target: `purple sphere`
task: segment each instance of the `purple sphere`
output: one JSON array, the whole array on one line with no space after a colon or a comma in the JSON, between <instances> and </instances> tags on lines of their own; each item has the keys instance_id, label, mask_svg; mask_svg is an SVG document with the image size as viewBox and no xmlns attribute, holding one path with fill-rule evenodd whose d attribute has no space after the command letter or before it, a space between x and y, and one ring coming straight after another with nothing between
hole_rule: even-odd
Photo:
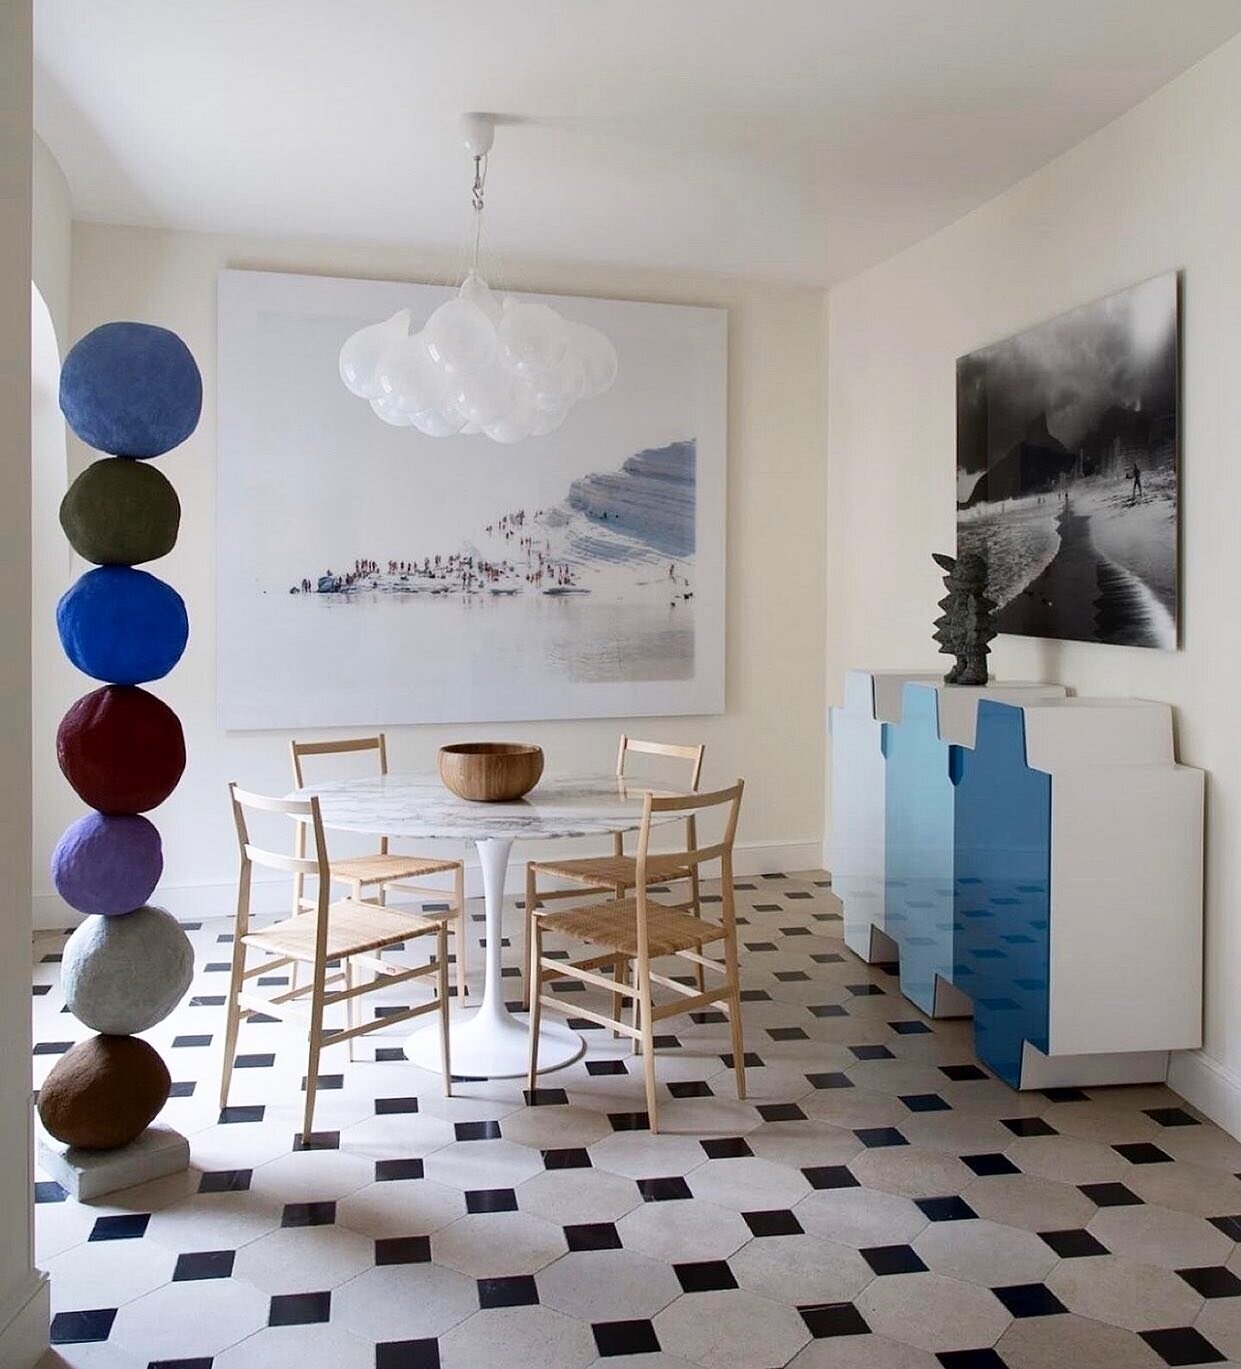
<instances>
[{"instance_id":1,"label":"purple sphere","mask_svg":"<svg viewBox=\"0 0 1241 1369\"><path fill-rule=\"evenodd\" d=\"M52 856L51 875L58 894L73 908L86 915L115 915L127 913L147 903L159 880L163 870L162 843L158 831L147 819L136 815L108 815L92 812L72 824L63 834Z\"/></svg>"}]
</instances>

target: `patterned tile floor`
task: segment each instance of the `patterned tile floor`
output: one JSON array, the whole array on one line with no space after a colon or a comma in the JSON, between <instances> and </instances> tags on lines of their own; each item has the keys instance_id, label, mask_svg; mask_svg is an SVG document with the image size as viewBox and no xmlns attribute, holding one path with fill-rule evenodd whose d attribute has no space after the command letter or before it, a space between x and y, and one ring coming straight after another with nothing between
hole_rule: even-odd
<instances>
[{"instance_id":1,"label":"patterned tile floor","mask_svg":"<svg viewBox=\"0 0 1241 1369\"><path fill-rule=\"evenodd\" d=\"M230 923L221 919L192 929L199 969L184 1006L151 1035L177 1081L165 1117L191 1137L193 1169L83 1207L46 1180L37 1185L37 1259L52 1275L54 1347L44 1364L82 1369L584 1369L588 1365L653 1369L935 1369L1087 1369L1241 1362L1241 1147L1162 1087L1015 1094L973 1063L968 1023L927 1021L899 995L891 971L862 965L840 943L838 907L821 873L756 878L740 886L750 1099L735 1099L725 1026L714 1013L673 1020L659 1058L664 1134L646 1130L641 1080L625 1045L588 1026L589 1053L524 1097L521 1081L465 1082L445 1101L438 1078L403 1061L399 1027L350 1065L342 1047L326 1054L314 1149L294 1151L304 1059L296 1033L275 1021L244 1026L232 1107L221 1116L215 1105ZM60 938L39 938L34 975L36 1084L82 1029L63 1010L56 979Z\"/></svg>"}]
</instances>

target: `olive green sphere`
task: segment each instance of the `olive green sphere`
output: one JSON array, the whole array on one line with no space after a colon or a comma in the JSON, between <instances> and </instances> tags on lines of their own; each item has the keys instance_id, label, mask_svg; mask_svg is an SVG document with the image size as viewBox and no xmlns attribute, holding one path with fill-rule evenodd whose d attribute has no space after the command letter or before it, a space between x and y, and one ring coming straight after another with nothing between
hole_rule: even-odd
<instances>
[{"instance_id":1,"label":"olive green sphere","mask_svg":"<svg viewBox=\"0 0 1241 1369\"><path fill-rule=\"evenodd\" d=\"M176 544L180 517L180 503L172 485L162 473L144 461L116 457L97 460L83 471L69 488L61 504L60 521L71 546L84 559L98 565L132 566L164 557Z\"/></svg>"}]
</instances>

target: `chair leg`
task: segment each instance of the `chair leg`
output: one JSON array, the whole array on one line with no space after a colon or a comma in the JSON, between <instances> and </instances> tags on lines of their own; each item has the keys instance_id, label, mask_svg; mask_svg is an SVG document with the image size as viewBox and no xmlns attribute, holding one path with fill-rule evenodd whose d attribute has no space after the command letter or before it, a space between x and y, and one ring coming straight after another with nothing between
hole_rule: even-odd
<instances>
[{"instance_id":1,"label":"chair leg","mask_svg":"<svg viewBox=\"0 0 1241 1369\"><path fill-rule=\"evenodd\" d=\"M306 1079L306 1092L302 1136L302 1147L307 1147L313 1134L313 1122L322 1039L323 991L323 966L317 964L314 968L316 986L313 998L309 1031Z\"/></svg>"},{"instance_id":2,"label":"chair leg","mask_svg":"<svg viewBox=\"0 0 1241 1369\"><path fill-rule=\"evenodd\" d=\"M464 863L460 862L456 867L454 877L454 905L456 912L455 948L457 992L458 999L463 1001L468 991L467 982L467 959L468 931L464 879Z\"/></svg>"},{"instance_id":3,"label":"chair leg","mask_svg":"<svg viewBox=\"0 0 1241 1369\"><path fill-rule=\"evenodd\" d=\"M701 919L700 879L698 865L692 865L690 871L692 916ZM705 967L700 964L695 967L698 992L706 992ZM701 956L704 950L702 943L696 947L697 953Z\"/></svg>"},{"instance_id":4,"label":"chair leg","mask_svg":"<svg viewBox=\"0 0 1241 1369\"><path fill-rule=\"evenodd\" d=\"M653 1045L653 1030L650 968L648 963L637 967L639 998L641 1013L641 1040L645 1089L650 1132L654 1134L658 1133L655 1064Z\"/></svg>"},{"instance_id":5,"label":"chair leg","mask_svg":"<svg viewBox=\"0 0 1241 1369\"><path fill-rule=\"evenodd\" d=\"M346 1000L347 1026L351 1029L360 1023L360 999L352 997ZM345 985L346 990L352 990L356 983L354 964L352 958L346 958L343 965ZM350 1062L356 1061L355 1046L357 1038L351 1036L347 1041L347 1057Z\"/></svg>"},{"instance_id":6,"label":"chair leg","mask_svg":"<svg viewBox=\"0 0 1241 1369\"><path fill-rule=\"evenodd\" d=\"M444 1094L448 1097L452 1096L450 1045L450 1033L447 924L442 922L438 926L436 947L437 961L437 988L440 1012L441 1054Z\"/></svg>"},{"instance_id":7,"label":"chair leg","mask_svg":"<svg viewBox=\"0 0 1241 1369\"><path fill-rule=\"evenodd\" d=\"M530 1051L528 1077L528 1087L532 1092L536 1087L538 1069L539 1041L541 1017L542 957L542 936L537 919L533 919L528 928L530 939L530 959L527 982L529 987L530 1027Z\"/></svg>"},{"instance_id":8,"label":"chair leg","mask_svg":"<svg viewBox=\"0 0 1241 1369\"><path fill-rule=\"evenodd\" d=\"M643 1017L641 999L636 993L632 998L632 1025L636 1031L640 1032L642 1028ZM639 973L637 963L635 959L631 964L630 983L636 990L639 986ZM642 1038L636 1035L632 1039L632 1053L640 1056L643 1052Z\"/></svg>"},{"instance_id":9,"label":"chair leg","mask_svg":"<svg viewBox=\"0 0 1241 1369\"><path fill-rule=\"evenodd\" d=\"M745 1056L739 978L738 956L734 931L732 937L725 935L725 960L730 992L728 1015L737 1091L740 1099L746 1099Z\"/></svg>"},{"instance_id":10,"label":"chair leg","mask_svg":"<svg viewBox=\"0 0 1241 1369\"><path fill-rule=\"evenodd\" d=\"M220 1109L226 1108L231 1083L241 1011L237 1000L241 987L245 963L245 944L239 939L235 939L234 944L226 1016L226 1027L223 1051L220 1097Z\"/></svg>"},{"instance_id":11,"label":"chair leg","mask_svg":"<svg viewBox=\"0 0 1241 1369\"><path fill-rule=\"evenodd\" d=\"M614 990L612 996L612 1016L618 1024L623 1021L624 1001L625 996L618 990ZM612 962L612 973L614 982L618 984L622 983L626 973L626 962L623 956L617 955ZM622 1034L618 1027L614 1027L612 1031L613 1038L619 1038Z\"/></svg>"},{"instance_id":12,"label":"chair leg","mask_svg":"<svg viewBox=\"0 0 1241 1369\"><path fill-rule=\"evenodd\" d=\"M526 875L525 898L523 914L522 964L523 968L522 1007L526 1010L532 1010L532 985L534 977L532 956L534 952L534 926L536 918L537 896L537 884L536 875L531 865L527 862Z\"/></svg>"}]
</instances>

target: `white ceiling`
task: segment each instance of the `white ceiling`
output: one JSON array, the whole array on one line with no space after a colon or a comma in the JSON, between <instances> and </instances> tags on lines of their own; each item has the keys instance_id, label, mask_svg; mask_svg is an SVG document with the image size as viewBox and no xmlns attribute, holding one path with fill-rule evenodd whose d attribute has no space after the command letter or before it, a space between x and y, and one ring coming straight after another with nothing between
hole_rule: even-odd
<instances>
[{"instance_id":1,"label":"white ceiling","mask_svg":"<svg viewBox=\"0 0 1241 1369\"><path fill-rule=\"evenodd\" d=\"M213 231L409 242L421 248L460 250L467 234L470 167L455 125L460 110L493 110L514 121L498 130L488 186L488 245L506 257L616 263L825 283L879 260L965 213L1114 118L1241 29L1240 0L295 0L37 0L36 125L66 171L79 218Z\"/></svg>"}]
</instances>

